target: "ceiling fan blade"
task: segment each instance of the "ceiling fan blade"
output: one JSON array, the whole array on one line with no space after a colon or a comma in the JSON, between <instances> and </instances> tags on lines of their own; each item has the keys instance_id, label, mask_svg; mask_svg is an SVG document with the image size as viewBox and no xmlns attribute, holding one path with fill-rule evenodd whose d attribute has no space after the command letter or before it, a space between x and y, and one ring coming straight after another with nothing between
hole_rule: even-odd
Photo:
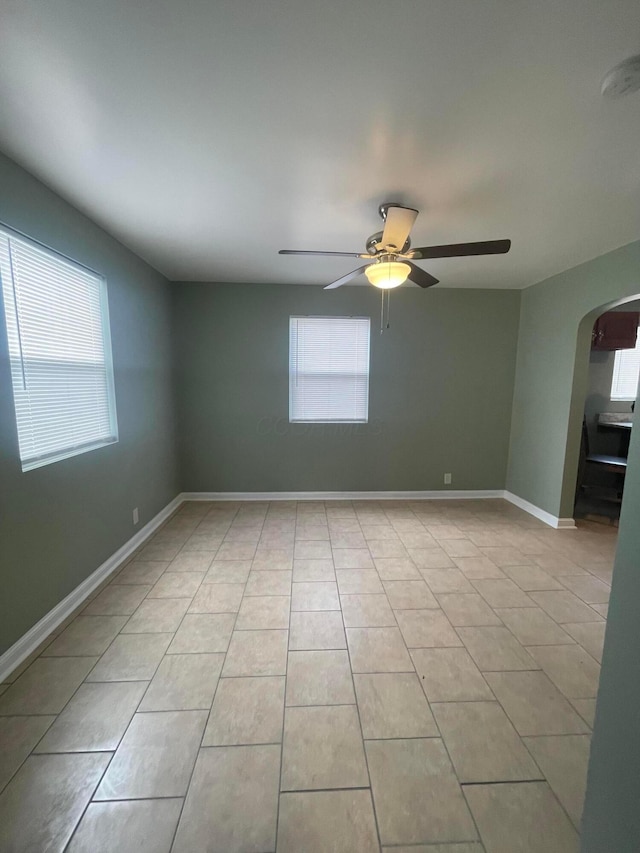
<instances>
[{"instance_id":1,"label":"ceiling fan blade","mask_svg":"<svg viewBox=\"0 0 640 853\"><path fill-rule=\"evenodd\" d=\"M411 269L408 277L409 279L423 288L427 288L437 284L439 280L427 272L423 270L411 262L407 262Z\"/></svg>"},{"instance_id":2,"label":"ceiling fan blade","mask_svg":"<svg viewBox=\"0 0 640 853\"><path fill-rule=\"evenodd\" d=\"M396 206L388 206L386 214L386 218L381 242L384 247L391 246L395 247L399 253L403 249L418 214L418 210Z\"/></svg>"},{"instance_id":3,"label":"ceiling fan blade","mask_svg":"<svg viewBox=\"0 0 640 853\"><path fill-rule=\"evenodd\" d=\"M346 283L352 279L362 274L368 265L367 263L359 268L347 274L327 285L324 289L334 289L339 287Z\"/></svg>"},{"instance_id":4,"label":"ceiling fan blade","mask_svg":"<svg viewBox=\"0 0 640 853\"><path fill-rule=\"evenodd\" d=\"M328 256L351 257L359 258L368 256L360 253L336 252L331 251L299 250L281 250L277 253L281 255L293 255L316 256Z\"/></svg>"},{"instance_id":5,"label":"ceiling fan blade","mask_svg":"<svg viewBox=\"0 0 640 853\"><path fill-rule=\"evenodd\" d=\"M413 259L431 259L449 257L469 256L495 254L500 254L508 252L511 246L511 241L508 239L501 240L478 242L463 243L417 248L412 250L410 254Z\"/></svg>"}]
</instances>

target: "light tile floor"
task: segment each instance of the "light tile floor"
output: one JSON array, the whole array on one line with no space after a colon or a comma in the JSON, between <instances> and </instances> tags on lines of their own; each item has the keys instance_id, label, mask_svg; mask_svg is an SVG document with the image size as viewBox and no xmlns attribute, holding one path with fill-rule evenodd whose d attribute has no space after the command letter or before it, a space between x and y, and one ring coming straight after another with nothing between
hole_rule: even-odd
<instances>
[{"instance_id":1,"label":"light tile floor","mask_svg":"<svg viewBox=\"0 0 640 853\"><path fill-rule=\"evenodd\" d=\"M420 853L571 853L578 850L578 836L616 535L615 529L582 522L577 530L554 531L503 501L187 503L44 647L0 688L0 850L103 853L194 853L208 851L255 853L364 853L381 850Z\"/></svg>"}]
</instances>

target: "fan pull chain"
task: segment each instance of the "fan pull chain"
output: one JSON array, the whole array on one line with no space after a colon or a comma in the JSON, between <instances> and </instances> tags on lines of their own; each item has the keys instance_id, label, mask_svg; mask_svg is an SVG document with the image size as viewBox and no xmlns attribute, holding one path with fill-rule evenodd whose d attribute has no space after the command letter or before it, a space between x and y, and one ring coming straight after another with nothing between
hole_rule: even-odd
<instances>
[{"instance_id":1,"label":"fan pull chain","mask_svg":"<svg viewBox=\"0 0 640 853\"><path fill-rule=\"evenodd\" d=\"M390 328L390 296L391 294L390 289L384 290L384 288L381 292L381 309L380 330L380 334L383 334L385 328L388 329ZM384 318L385 306L385 293L386 291L387 297L387 314L386 327L385 324Z\"/></svg>"}]
</instances>

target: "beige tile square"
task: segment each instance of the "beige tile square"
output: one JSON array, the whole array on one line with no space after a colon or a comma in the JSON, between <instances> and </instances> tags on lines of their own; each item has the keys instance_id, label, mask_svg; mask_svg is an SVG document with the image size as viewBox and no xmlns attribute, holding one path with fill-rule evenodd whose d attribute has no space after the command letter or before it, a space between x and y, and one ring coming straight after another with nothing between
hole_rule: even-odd
<instances>
[{"instance_id":1,"label":"beige tile square","mask_svg":"<svg viewBox=\"0 0 640 853\"><path fill-rule=\"evenodd\" d=\"M462 572L468 579L496 579L505 577L504 572L490 560L484 556L466 557L454 557L454 562Z\"/></svg>"},{"instance_id":2,"label":"beige tile square","mask_svg":"<svg viewBox=\"0 0 640 853\"><path fill-rule=\"evenodd\" d=\"M325 853L330 850L334 853L371 853L378 850L378 841L370 790L343 790L332 791L293 792L280 795L277 853Z\"/></svg>"},{"instance_id":3,"label":"beige tile square","mask_svg":"<svg viewBox=\"0 0 640 853\"><path fill-rule=\"evenodd\" d=\"M337 548L333 550L333 559L336 569L354 570L374 570L374 564L368 548L363 548L341 549Z\"/></svg>"},{"instance_id":4,"label":"beige tile square","mask_svg":"<svg viewBox=\"0 0 640 853\"><path fill-rule=\"evenodd\" d=\"M529 651L551 680L566 697L579 699L595 698L597 693L600 673L600 666L586 651L577 645L558 645L530 647Z\"/></svg>"},{"instance_id":5,"label":"beige tile square","mask_svg":"<svg viewBox=\"0 0 640 853\"><path fill-rule=\"evenodd\" d=\"M292 584L292 590L291 607L293 611L326 610L340 610L340 604L336 582L301 582Z\"/></svg>"},{"instance_id":6,"label":"beige tile square","mask_svg":"<svg viewBox=\"0 0 640 853\"><path fill-rule=\"evenodd\" d=\"M177 556L169 565L167 571L170 572L206 572L210 566L216 554L217 548L210 551L182 551Z\"/></svg>"},{"instance_id":7,"label":"beige tile square","mask_svg":"<svg viewBox=\"0 0 640 853\"><path fill-rule=\"evenodd\" d=\"M236 630L288 629L289 623L290 596L264 596L262 597L245 597L242 601L235 626Z\"/></svg>"},{"instance_id":8,"label":"beige tile square","mask_svg":"<svg viewBox=\"0 0 640 853\"><path fill-rule=\"evenodd\" d=\"M448 569L421 569L421 573L424 579L427 583L432 593L438 594L453 593L474 593L474 588L462 572L456 568Z\"/></svg>"},{"instance_id":9,"label":"beige tile square","mask_svg":"<svg viewBox=\"0 0 640 853\"><path fill-rule=\"evenodd\" d=\"M122 634L149 633L161 633L176 632L189 606L189 598L175 598L173 599L145 599L126 623L122 630Z\"/></svg>"},{"instance_id":10,"label":"beige tile square","mask_svg":"<svg viewBox=\"0 0 640 853\"><path fill-rule=\"evenodd\" d=\"M608 604L593 604L591 606L594 611L605 619L607 618L608 612Z\"/></svg>"},{"instance_id":11,"label":"beige tile square","mask_svg":"<svg viewBox=\"0 0 640 853\"><path fill-rule=\"evenodd\" d=\"M389 524L366 524L361 527L364 536L366 540L398 540L399 536L396 530Z\"/></svg>"},{"instance_id":12,"label":"beige tile square","mask_svg":"<svg viewBox=\"0 0 640 853\"><path fill-rule=\"evenodd\" d=\"M563 627L596 661L601 662L606 624L605 622L594 622L592 623L565 623Z\"/></svg>"},{"instance_id":13,"label":"beige tile square","mask_svg":"<svg viewBox=\"0 0 640 853\"><path fill-rule=\"evenodd\" d=\"M29 667L0 697L0 716L24 715L55 714L60 712L97 661L96 657L53 657L36 659Z\"/></svg>"},{"instance_id":14,"label":"beige tile square","mask_svg":"<svg viewBox=\"0 0 640 853\"><path fill-rule=\"evenodd\" d=\"M289 651L288 661L286 701L287 706L326 705L356 703L348 654L346 650L316 650L314 651Z\"/></svg>"},{"instance_id":15,"label":"beige tile square","mask_svg":"<svg viewBox=\"0 0 640 853\"><path fill-rule=\"evenodd\" d=\"M571 704L590 728L593 728L595 716L596 699L570 699Z\"/></svg>"},{"instance_id":16,"label":"beige tile square","mask_svg":"<svg viewBox=\"0 0 640 853\"><path fill-rule=\"evenodd\" d=\"M186 541L182 549L182 553L189 552L204 552L208 554L215 553L219 548L222 542L222 535L214 532L202 533L196 532Z\"/></svg>"},{"instance_id":17,"label":"beige tile square","mask_svg":"<svg viewBox=\"0 0 640 853\"><path fill-rule=\"evenodd\" d=\"M588 727L576 713L568 702L542 671L521 672L492 672L485 675L486 680L520 735L582 734L588 732Z\"/></svg>"},{"instance_id":18,"label":"beige tile square","mask_svg":"<svg viewBox=\"0 0 640 853\"><path fill-rule=\"evenodd\" d=\"M396 626L396 620L387 599L387 595L363 594L344 595L340 597L345 627L383 627Z\"/></svg>"},{"instance_id":19,"label":"beige tile square","mask_svg":"<svg viewBox=\"0 0 640 853\"><path fill-rule=\"evenodd\" d=\"M571 637L539 607L529 607L527 608L496 609L496 613L499 617L515 636L522 645L554 645L566 643L571 643ZM593 623L600 624L604 627L605 623Z\"/></svg>"},{"instance_id":20,"label":"beige tile square","mask_svg":"<svg viewBox=\"0 0 640 853\"><path fill-rule=\"evenodd\" d=\"M452 767L441 741L433 739L388 740L367 741L366 749L375 806L382 844L421 844L448 841L474 840L477 835Z\"/></svg>"},{"instance_id":21,"label":"beige tile square","mask_svg":"<svg viewBox=\"0 0 640 853\"><path fill-rule=\"evenodd\" d=\"M0 717L0 793L56 718L52 715L28 716Z\"/></svg>"},{"instance_id":22,"label":"beige tile square","mask_svg":"<svg viewBox=\"0 0 640 853\"><path fill-rule=\"evenodd\" d=\"M417 676L413 673L379 673L377 674L358 674L354 676L357 699L364 739L411 738L439 737L439 733Z\"/></svg>"},{"instance_id":23,"label":"beige tile square","mask_svg":"<svg viewBox=\"0 0 640 853\"><path fill-rule=\"evenodd\" d=\"M136 609L152 588L150 585L123 585L111 584L96 596L83 611L83 616L96 615L131 615Z\"/></svg>"},{"instance_id":24,"label":"beige tile square","mask_svg":"<svg viewBox=\"0 0 640 853\"><path fill-rule=\"evenodd\" d=\"M133 681L148 680L152 678L173 637L172 633L160 633L156 634L139 634L119 635L102 657L87 677L87 682L116 681Z\"/></svg>"},{"instance_id":25,"label":"beige tile square","mask_svg":"<svg viewBox=\"0 0 640 853\"><path fill-rule=\"evenodd\" d=\"M587 604L568 590L555 592L531 592L531 598L553 619L561 624L565 622L598 622L598 614Z\"/></svg>"},{"instance_id":26,"label":"beige tile square","mask_svg":"<svg viewBox=\"0 0 640 853\"><path fill-rule=\"evenodd\" d=\"M474 626L501 625L500 620L479 594L448 593L437 596L437 600L444 611L451 624L457 627L462 626Z\"/></svg>"},{"instance_id":27,"label":"beige tile square","mask_svg":"<svg viewBox=\"0 0 640 853\"><path fill-rule=\"evenodd\" d=\"M526 565L503 566L503 572L508 575L523 591L562 590L562 584L542 569L536 565Z\"/></svg>"},{"instance_id":28,"label":"beige tile square","mask_svg":"<svg viewBox=\"0 0 640 853\"><path fill-rule=\"evenodd\" d=\"M291 612L289 648L293 650L346 649L347 647L341 611L300 611L302 612Z\"/></svg>"},{"instance_id":29,"label":"beige tile square","mask_svg":"<svg viewBox=\"0 0 640 853\"><path fill-rule=\"evenodd\" d=\"M560 577L569 575L584 575L588 574L571 559L557 552L547 552L533 556L533 563L534 562L554 577Z\"/></svg>"},{"instance_id":30,"label":"beige tile square","mask_svg":"<svg viewBox=\"0 0 640 853\"><path fill-rule=\"evenodd\" d=\"M482 558L483 554L476 545L467 539L458 538L456 539L439 540L439 544L447 554L453 558L468 557L473 557Z\"/></svg>"},{"instance_id":31,"label":"beige tile square","mask_svg":"<svg viewBox=\"0 0 640 853\"><path fill-rule=\"evenodd\" d=\"M383 594L384 590L376 571L373 569L336 569L336 576L338 588L341 595L348 594Z\"/></svg>"},{"instance_id":32,"label":"beige tile square","mask_svg":"<svg viewBox=\"0 0 640 853\"><path fill-rule=\"evenodd\" d=\"M400 539L407 548L416 549L431 549L439 547L438 542L423 529L421 531L405 530L399 530Z\"/></svg>"},{"instance_id":33,"label":"beige tile square","mask_svg":"<svg viewBox=\"0 0 640 853\"><path fill-rule=\"evenodd\" d=\"M203 584L218 583L230 583L235 584L240 583L245 584L248 578L252 564L252 560L240 561L228 561L214 560L205 576L203 580Z\"/></svg>"},{"instance_id":34,"label":"beige tile square","mask_svg":"<svg viewBox=\"0 0 640 853\"><path fill-rule=\"evenodd\" d=\"M292 571L278 571L274 570L272 571L252 571L249 576L245 591L245 595L250 596L291 596Z\"/></svg>"},{"instance_id":35,"label":"beige tile square","mask_svg":"<svg viewBox=\"0 0 640 853\"><path fill-rule=\"evenodd\" d=\"M357 531L344 531L344 532L331 533L331 541L332 549L365 548L367 547L367 543L361 532Z\"/></svg>"},{"instance_id":36,"label":"beige tile square","mask_svg":"<svg viewBox=\"0 0 640 853\"><path fill-rule=\"evenodd\" d=\"M413 562L410 558L396 557L380 557L374 559L376 569L381 580L421 580L421 575Z\"/></svg>"},{"instance_id":37,"label":"beige tile square","mask_svg":"<svg viewBox=\"0 0 640 853\"><path fill-rule=\"evenodd\" d=\"M232 543L244 543L257 545L261 535L261 525L258 526L236 525L234 521L225 535L224 540L225 544Z\"/></svg>"},{"instance_id":38,"label":"beige tile square","mask_svg":"<svg viewBox=\"0 0 640 853\"><path fill-rule=\"evenodd\" d=\"M205 575L203 572L188 572L167 572L161 577L148 594L148 598L192 598L197 591Z\"/></svg>"},{"instance_id":39,"label":"beige tile square","mask_svg":"<svg viewBox=\"0 0 640 853\"><path fill-rule=\"evenodd\" d=\"M224 678L220 680L202 742L202 746L226 746L244 744L280 743L282 738L285 686L285 677L269 677Z\"/></svg>"},{"instance_id":40,"label":"beige tile square","mask_svg":"<svg viewBox=\"0 0 640 853\"><path fill-rule=\"evenodd\" d=\"M399 538L397 539L388 539L370 540L368 544L369 551L374 559L381 558L402 558L409 561L409 556L406 547Z\"/></svg>"},{"instance_id":41,"label":"beige tile square","mask_svg":"<svg viewBox=\"0 0 640 853\"><path fill-rule=\"evenodd\" d=\"M139 708L140 711L206 710L210 709L224 659L224 654L188 654L180 655L172 654L164 657L147 689Z\"/></svg>"},{"instance_id":42,"label":"beige tile square","mask_svg":"<svg viewBox=\"0 0 640 853\"><path fill-rule=\"evenodd\" d=\"M221 583L217 584L205 584L201 585L189 606L188 613L237 613L244 593L245 588L243 584L234 584Z\"/></svg>"},{"instance_id":43,"label":"beige tile square","mask_svg":"<svg viewBox=\"0 0 640 853\"><path fill-rule=\"evenodd\" d=\"M398 628L348 628L346 632L349 647L352 671L364 673L375 672L408 672L413 671L413 666L401 634Z\"/></svg>"},{"instance_id":44,"label":"beige tile square","mask_svg":"<svg viewBox=\"0 0 640 853\"><path fill-rule=\"evenodd\" d=\"M531 560L530 556L524 554L515 547L507 546L485 546L480 548L484 556L500 567L531 564Z\"/></svg>"},{"instance_id":45,"label":"beige tile square","mask_svg":"<svg viewBox=\"0 0 640 853\"><path fill-rule=\"evenodd\" d=\"M490 700L494 698L486 682L467 651L463 648L412 649L411 656L424 691L430 703Z\"/></svg>"},{"instance_id":46,"label":"beige tile square","mask_svg":"<svg viewBox=\"0 0 640 853\"><path fill-rule=\"evenodd\" d=\"M38 753L107 751L116 749L129 723L135 712L147 686L145 682L82 684L36 749Z\"/></svg>"},{"instance_id":47,"label":"beige tile square","mask_svg":"<svg viewBox=\"0 0 640 853\"><path fill-rule=\"evenodd\" d=\"M234 614L226 613L216 614L186 614L169 647L167 654L222 653L227 651L236 618Z\"/></svg>"},{"instance_id":48,"label":"beige tile square","mask_svg":"<svg viewBox=\"0 0 640 853\"><path fill-rule=\"evenodd\" d=\"M69 755L33 755L28 758L5 789L0 800L0 850L10 853L40 853L44 851L63 851L109 761L109 753L85 753Z\"/></svg>"},{"instance_id":49,"label":"beige tile square","mask_svg":"<svg viewBox=\"0 0 640 853\"><path fill-rule=\"evenodd\" d=\"M200 750L171 853L192 853L199 850L223 851L227 853L256 853L275 850L280 764L280 747L276 745L209 748Z\"/></svg>"},{"instance_id":50,"label":"beige tile square","mask_svg":"<svg viewBox=\"0 0 640 853\"><path fill-rule=\"evenodd\" d=\"M440 606L424 581L419 581L385 581L383 586L391 607L395 609L436 609Z\"/></svg>"},{"instance_id":51,"label":"beige tile square","mask_svg":"<svg viewBox=\"0 0 640 853\"><path fill-rule=\"evenodd\" d=\"M502 579L483 579L473 581L473 585L489 605L493 608L510 608L531 607L535 603L516 585L514 581L508 578Z\"/></svg>"},{"instance_id":52,"label":"beige tile square","mask_svg":"<svg viewBox=\"0 0 640 853\"><path fill-rule=\"evenodd\" d=\"M585 794L590 747L590 735L565 735L550 737L532 737L523 739L526 745L543 772L551 788L566 810L577 829L579 829Z\"/></svg>"},{"instance_id":53,"label":"beige tile square","mask_svg":"<svg viewBox=\"0 0 640 853\"><path fill-rule=\"evenodd\" d=\"M528 782L497 785L480 785L466 786L464 792L488 853L578 853L579 841L577 833L545 782Z\"/></svg>"},{"instance_id":54,"label":"beige tile square","mask_svg":"<svg viewBox=\"0 0 640 853\"><path fill-rule=\"evenodd\" d=\"M112 853L116 850L120 853L169 853L182 807L182 800L165 798L156 800L90 803L67 849L68 853Z\"/></svg>"},{"instance_id":55,"label":"beige tile square","mask_svg":"<svg viewBox=\"0 0 640 853\"><path fill-rule=\"evenodd\" d=\"M435 570L451 568L455 568L455 564L449 555L439 546L434 548L409 548L408 551L410 557L416 566L421 570Z\"/></svg>"},{"instance_id":56,"label":"beige tile square","mask_svg":"<svg viewBox=\"0 0 640 853\"><path fill-rule=\"evenodd\" d=\"M396 617L405 642L409 648L424 647L435 647L458 646L462 645L461 641L443 612L439 610L396 610Z\"/></svg>"},{"instance_id":57,"label":"beige tile square","mask_svg":"<svg viewBox=\"0 0 640 853\"><path fill-rule=\"evenodd\" d=\"M102 655L127 621L127 616L86 616L80 615L75 618L42 653L42 657L57 656L97 656Z\"/></svg>"},{"instance_id":58,"label":"beige tile square","mask_svg":"<svg viewBox=\"0 0 640 853\"><path fill-rule=\"evenodd\" d=\"M518 781L544 778L500 705L496 702L436 703L431 707L460 782L468 783Z\"/></svg>"},{"instance_id":59,"label":"beige tile square","mask_svg":"<svg viewBox=\"0 0 640 853\"><path fill-rule=\"evenodd\" d=\"M144 799L158 797L185 796L207 718L207 711L142 712L135 715L93 799L97 800L128 799Z\"/></svg>"},{"instance_id":60,"label":"beige tile square","mask_svg":"<svg viewBox=\"0 0 640 853\"><path fill-rule=\"evenodd\" d=\"M276 675L285 675L287 663L287 648L288 630L257 630L253 631L233 631L228 649L222 674L226 677Z\"/></svg>"},{"instance_id":61,"label":"beige tile square","mask_svg":"<svg viewBox=\"0 0 640 853\"><path fill-rule=\"evenodd\" d=\"M333 560L306 560L295 560L293 566L293 581L300 582L335 581L336 579Z\"/></svg>"},{"instance_id":62,"label":"beige tile square","mask_svg":"<svg viewBox=\"0 0 640 853\"><path fill-rule=\"evenodd\" d=\"M356 705L316 707L292 707L286 708L283 745L281 790L301 790L356 787L368 787L369 781Z\"/></svg>"},{"instance_id":63,"label":"beige tile square","mask_svg":"<svg viewBox=\"0 0 640 853\"><path fill-rule=\"evenodd\" d=\"M482 672L505 670L537 670L540 666L505 627L466 627L458 629L458 634L477 665Z\"/></svg>"},{"instance_id":64,"label":"beige tile square","mask_svg":"<svg viewBox=\"0 0 640 853\"><path fill-rule=\"evenodd\" d=\"M181 541L177 544L174 542L162 542L152 540L149 544L144 547L136 555L136 561L169 562L175 558L181 549Z\"/></svg>"},{"instance_id":65,"label":"beige tile square","mask_svg":"<svg viewBox=\"0 0 640 853\"><path fill-rule=\"evenodd\" d=\"M259 547L256 552L252 565L252 571L256 572L261 571L291 571L293 562L293 547L280 548L265 548Z\"/></svg>"},{"instance_id":66,"label":"beige tile square","mask_svg":"<svg viewBox=\"0 0 640 853\"><path fill-rule=\"evenodd\" d=\"M561 578L563 585L588 604L604 604L608 603L610 594L610 585L590 575L583 576L569 576Z\"/></svg>"},{"instance_id":67,"label":"beige tile square","mask_svg":"<svg viewBox=\"0 0 640 853\"><path fill-rule=\"evenodd\" d=\"M132 561L119 573L113 581L113 584L125 584L150 585L154 584L169 566L169 562L146 562Z\"/></svg>"},{"instance_id":68,"label":"beige tile square","mask_svg":"<svg viewBox=\"0 0 640 853\"><path fill-rule=\"evenodd\" d=\"M225 541L220 547L216 555L216 560L226 561L227 560L239 560L237 561L253 560L256 551L257 543L257 539L255 543L239 542L229 542Z\"/></svg>"},{"instance_id":69,"label":"beige tile square","mask_svg":"<svg viewBox=\"0 0 640 853\"><path fill-rule=\"evenodd\" d=\"M296 541L294 549L294 559L332 559L332 550L329 541Z\"/></svg>"}]
</instances>

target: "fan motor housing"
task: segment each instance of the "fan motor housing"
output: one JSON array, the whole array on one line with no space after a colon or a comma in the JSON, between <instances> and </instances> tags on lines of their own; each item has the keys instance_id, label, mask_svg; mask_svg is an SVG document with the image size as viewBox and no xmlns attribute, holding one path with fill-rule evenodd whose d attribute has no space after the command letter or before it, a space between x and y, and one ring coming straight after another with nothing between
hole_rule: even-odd
<instances>
[{"instance_id":1,"label":"fan motor housing","mask_svg":"<svg viewBox=\"0 0 640 853\"><path fill-rule=\"evenodd\" d=\"M385 251L385 248L381 241L382 241L383 231L379 231L371 235L366 242L366 251L373 256ZM402 248L398 250L399 254L407 253L411 245L411 241L409 237Z\"/></svg>"}]
</instances>

